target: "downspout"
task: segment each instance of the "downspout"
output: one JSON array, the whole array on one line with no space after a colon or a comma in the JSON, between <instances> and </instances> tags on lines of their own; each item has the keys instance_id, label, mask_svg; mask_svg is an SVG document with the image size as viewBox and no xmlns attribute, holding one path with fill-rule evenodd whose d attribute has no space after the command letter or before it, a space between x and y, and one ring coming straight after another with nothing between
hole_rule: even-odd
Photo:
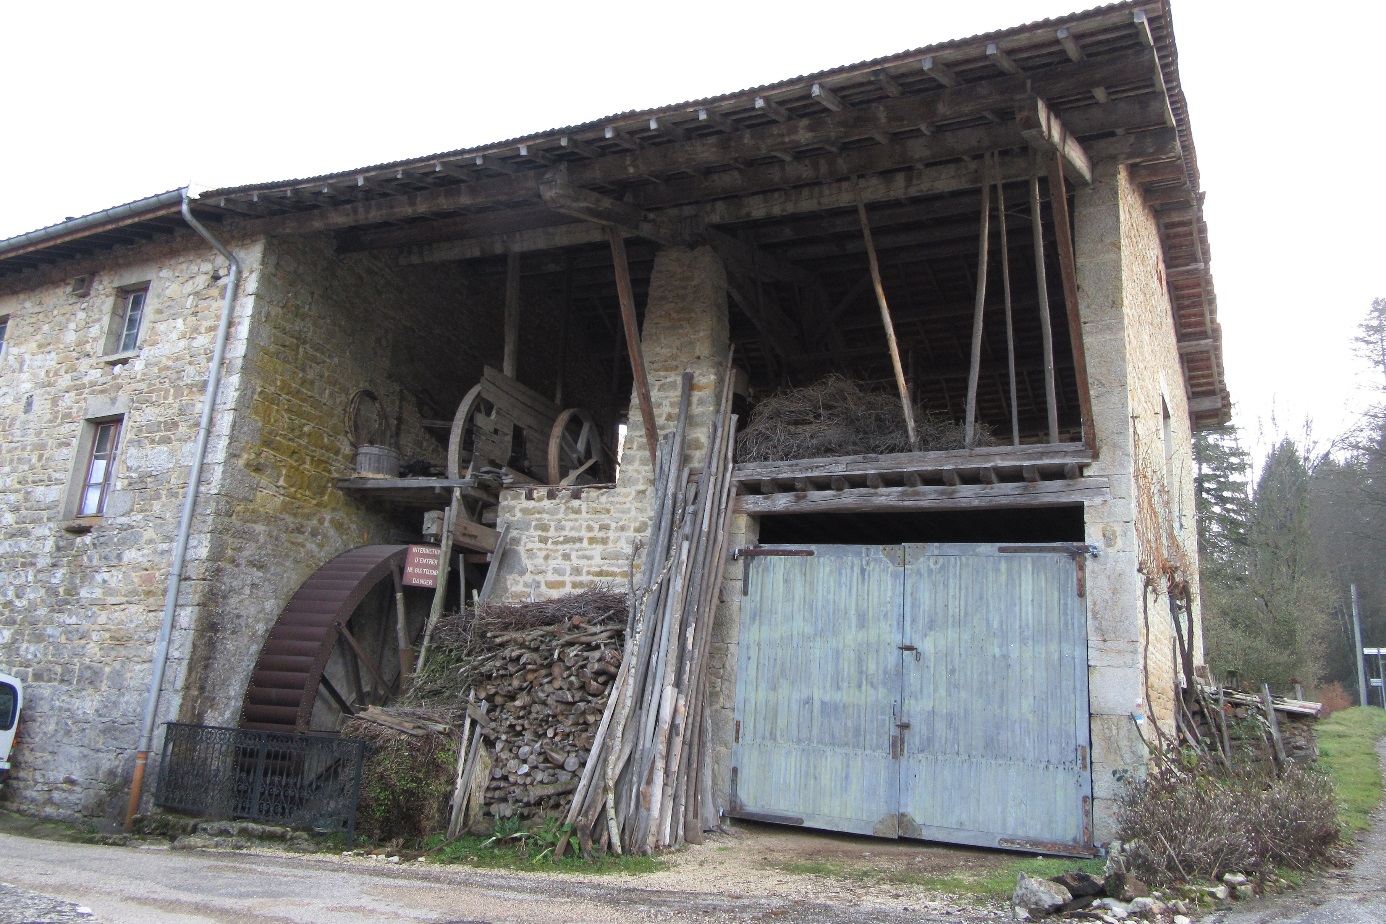
<instances>
[{"instance_id":1,"label":"downspout","mask_svg":"<svg viewBox=\"0 0 1386 924\"><path fill-rule=\"evenodd\" d=\"M227 338L233 314L241 268L238 259L192 215L186 188L182 190L181 212L186 223L229 262L230 270L208 375L195 450L177 536L175 541L162 618L154 652L153 671L146 699L129 800L123 830L131 832L141 799L145 772L152 743L160 694L166 668L171 637L182 581L183 571L200 484L200 476L208 445Z\"/></svg>"}]
</instances>

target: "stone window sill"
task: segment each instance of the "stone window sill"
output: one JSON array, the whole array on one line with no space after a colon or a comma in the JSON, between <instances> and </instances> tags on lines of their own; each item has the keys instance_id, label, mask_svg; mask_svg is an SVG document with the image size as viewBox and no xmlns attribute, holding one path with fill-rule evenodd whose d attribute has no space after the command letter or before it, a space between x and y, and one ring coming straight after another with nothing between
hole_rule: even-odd
<instances>
[{"instance_id":1,"label":"stone window sill","mask_svg":"<svg viewBox=\"0 0 1386 924\"><path fill-rule=\"evenodd\" d=\"M63 531L76 535L82 535L90 532L96 526L101 524L105 519L102 515L78 517L66 520L60 524Z\"/></svg>"},{"instance_id":2,"label":"stone window sill","mask_svg":"<svg viewBox=\"0 0 1386 924\"><path fill-rule=\"evenodd\" d=\"M102 356L101 361L109 365L121 365L129 362L139 354L139 349L136 350Z\"/></svg>"}]
</instances>

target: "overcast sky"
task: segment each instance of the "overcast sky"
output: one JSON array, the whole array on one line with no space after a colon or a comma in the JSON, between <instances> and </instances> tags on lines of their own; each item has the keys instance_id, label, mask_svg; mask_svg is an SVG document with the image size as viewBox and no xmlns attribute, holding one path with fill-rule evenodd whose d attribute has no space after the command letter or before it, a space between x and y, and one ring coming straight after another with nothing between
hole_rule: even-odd
<instances>
[{"instance_id":1,"label":"overcast sky","mask_svg":"<svg viewBox=\"0 0 1386 924\"><path fill-rule=\"evenodd\" d=\"M11 3L0 18L7 41L0 67L7 88L0 165L0 238L187 184L221 187L315 175L461 148L637 109L720 93L1074 11L1076 0L887 3L526 3L281 3ZM1386 25L1386 3L1243 4L1224 0L1173 0L1173 17L1204 190L1228 377L1240 424L1255 444L1274 430L1297 434L1309 416L1321 441L1347 427L1367 399L1368 375L1350 353L1350 337L1374 296L1386 296L1386 221L1382 220L1383 81L1368 49Z\"/></svg>"}]
</instances>

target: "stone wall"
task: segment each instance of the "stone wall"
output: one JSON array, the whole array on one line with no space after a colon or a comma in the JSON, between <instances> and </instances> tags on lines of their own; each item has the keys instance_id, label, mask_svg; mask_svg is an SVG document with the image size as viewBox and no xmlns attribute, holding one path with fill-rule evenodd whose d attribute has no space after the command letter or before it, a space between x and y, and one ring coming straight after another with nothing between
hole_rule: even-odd
<instances>
[{"instance_id":1,"label":"stone wall","mask_svg":"<svg viewBox=\"0 0 1386 924\"><path fill-rule=\"evenodd\" d=\"M443 462L447 432L426 430L421 421L449 417L462 393L479 379L483 361L498 361L501 348L494 319L501 301L493 290L475 292L455 265L404 269L374 254L335 255L330 236L276 238L267 243L243 358L246 382L234 410L236 423L216 498L215 527L194 576L206 584L206 603L196 630L181 719L210 724L235 724L250 672L269 628L292 593L314 571L337 554L359 545L390 541L393 531L419 532L417 515L391 516L336 489L336 480L354 473L354 449L345 424L345 409L357 389L373 390L398 428L401 456Z\"/></svg>"},{"instance_id":2,"label":"stone wall","mask_svg":"<svg viewBox=\"0 0 1386 924\"><path fill-rule=\"evenodd\" d=\"M1076 191L1075 230L1080 303L1099 458L1087 473L1111 480L1111 499L1085 507L1086 540L1100 551L1088 568L1089 662L1095 837L1100 843L1113 836L1115 800L1130 774L1144 771L1151 720L1170 730L1174 687L1173 632L1168 597L1146 587L1148 573L1160 585L1155 562L1177 558L1196 575L1197 561L1192 517L1193 479L1187 405L1169 300L1163 284L1163 258L1154 219L1124 169L1102 164L1092 186Z\"/></svg>"},{"instance_id":3,"label":"stone wall","mask_svg":"<svg viewBox=\"0 0 1386 924\"><path fill-rule=\"evenodd\" d=\"M26 812L64 818L113 816L124 799L151 670L150 656L161 619L171 551L187 482L228 265L188 231L164 243L130 248L7 281L0 290L0 313L11 316L0 376L0 550L6 565L0 585L0 668L26 682L26 703L5 802ZM124 415L105 516L75 520L76 488L86 461L79 448L86 420ZM229 241L244 268L208 456L216 460L226 445L229 420L225 412L241 390L240 355L263 252L258 241ZM115 358L104 356L122 286L149 285L138 349ZM179 619L167 684L176 691L162 700L161 719L174 716L180 662L186 658L187 619ZM207 549L206 519L197 520L189 553L194 563ZM68 294L75 276L94 274L89 295ZM214 492L222 474L214 464L203 471L203 492ZM200 601L197 582L184 585L183 605Z\"/></svg>"}]
</instances>

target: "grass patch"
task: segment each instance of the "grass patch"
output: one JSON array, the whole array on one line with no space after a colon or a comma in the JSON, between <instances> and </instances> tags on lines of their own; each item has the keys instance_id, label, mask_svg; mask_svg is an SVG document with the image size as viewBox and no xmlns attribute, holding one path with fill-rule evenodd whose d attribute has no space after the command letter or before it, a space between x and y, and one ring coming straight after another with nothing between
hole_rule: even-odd
<instances>
[{"instance_id":1,"label":"grass patch","mask_svg":"<svg viewBox=\"0 0 1386 924\"><path fill-rule=\"evenodd\" d=\"M1047 878L1077 869L1101 876L1104 868L1104 861L1055 858L1028 858L1004 864L990 869L943 874L898 870L881 869L831 862L795 862L780 864L775 867L789 873L889 885L910 886L970 899L1004 901L1013 894L1018 877L1022 872L1033 877Z\"/></svg>"},{"instance_id":2,"label":"grass patch","mask_svg":"<svg viewBox=\"0 0 1386 924\"><path fill-rule=\"evenodd\" d=\"M1370 818L1381 798L1383 787L1379 760L1375 749L1377 741L1386 735L1386 710L1373 707L1354 707L1336 712L1327 719L1318 723L1316 728L1321 756L1320 764L1332 777L1341 803L1340 820L1347 830L1353 832L1366 830L1370 824Z\"/></svg>"},{"instance_id":3,"label":"grass patch","mask_svg":"<svg viewBox=\"0 0 1386 924\"><path fill-rule=\"evenodd\" d=\"M429 839L426 856L434 862L465 865L480 868L520 871L603 875L608 874L645 875L667 868L668 862L651 856L597 856L591 861L585 860L576 850L576 842L570 843L568 851L562 859L554 860L553 853L562 829L552 824L533 831L521 831L489 837L465 836L449 843L443 843L441 836Z\"/></svg>"}]
</instances>

